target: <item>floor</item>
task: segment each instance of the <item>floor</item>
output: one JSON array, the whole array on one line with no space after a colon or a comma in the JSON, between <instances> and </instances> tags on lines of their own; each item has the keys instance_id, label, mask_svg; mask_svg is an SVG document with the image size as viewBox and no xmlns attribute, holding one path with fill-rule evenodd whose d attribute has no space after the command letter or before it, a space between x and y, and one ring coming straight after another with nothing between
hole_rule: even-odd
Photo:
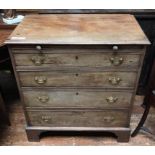
<instances>
[{"instance_id":1,"label":"floor","mask_svg":"<svg viewBox=\"0 0 155 155\"><path fill-rule=\"evenodd\" d=\"M25 131L24 126L25 128L25 121L21 104L17 101L8 106L7 108L9 112L11 124L11 126L7 127L1 127L0 130L0 145L20 145L24 146L31 145L48 145L59 146L57 145L64 146L87 146L94 145L92 146L105 145L151 145L155 145L155 139L149 135L143 132L140 132L136 137L132 138L131 138L129 143L118 143L116 139L114 137L96 136L85 136L87 135L79 136L46 136L41 139L40 142L28 142ZM139 96L136 96L133 113L131 121L131 126L132 130L135 128L141 117L143 110L140 106L142 102L143 98Z\"/></svg>"}]
</instances>

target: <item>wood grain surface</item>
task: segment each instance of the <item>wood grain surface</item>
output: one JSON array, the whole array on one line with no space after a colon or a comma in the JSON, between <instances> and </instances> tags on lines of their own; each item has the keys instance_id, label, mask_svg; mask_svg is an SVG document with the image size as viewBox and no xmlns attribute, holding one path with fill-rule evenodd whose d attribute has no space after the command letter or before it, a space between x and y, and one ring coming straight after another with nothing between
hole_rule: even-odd
<instances>
[{"instance_id":1,"label":"wood grain surface","mask_svg":"<svg viewBox=\"0 0 155 155\"><path fill-rule=\"evenodd\" d=\"M133 89L135 87L137 74L136 72L82 72L74 71L70 72L63 71L65 72L19 72L19 77L21 85L21 86L26 87L46 87L44 86L51 87L94 87L113 88L131 88ZM117 82L119 83L113 84L109 80L109 78L113 78L111 79L115 81L115 79L120 78L120 81ZM38 82L40 79L41 83L39 84ZM38 78L38 80L35 80L35 78Z\"/></svg>"},{"instance_id":2,"label":"wood grain surface","mask_svg":"<svg viewBox=\"0 0 155 155\"><path fill-rule=\"evenodd\" d=\"M8 44L14 43L23 44L27 43L31 44L35 43L42 44L149 44L149 42L135 19L133 15L115 14L60 14L56 15L32 15L26 16L24 20L20 23L12 34L6 42Z\"/></svg>"},{"instance_id":3,"label":"wood grain surface","mask_svg":"<svg viewBox=\"0 0 155 155\"><path fill-rule=\"evenodd\" d=\"M23 90L23 94L26 107L40 107L51 108L55 107L59 108L60 107L67 108L71 107L76 108L106 108L104 109L113 108L117 108L115 109L122 108L129 108L131 100L132 94L134 94L128 91L126 91L122 92L98 90L85 90L81 89L65 90L67 89L61 90L55 90L49 89L51 90L34 89L30 89L32 90ZM107 100L110 99L112 100Z\"/></svg>"},{"instance_id":4,"label":"wood grain surface","mask_svg":"<svg viewBox=\"0 0 155 155\"><path fill-rule=\"evenodd\" d=\"M139 67L141 55L139 54L131 54L121 53L115 54L112 52L110 53L98 53L100 54L92 53L82 53L84 54L79 53L71 54L65 53L67 54L15 54L14 56L16 65L19 66L25 66L30 67L28 66L37 67L62 67L102 67L107 68L111 67L115 69L123 67L130 68L138 69ZM114 62L111 61L113 58Z\"/></svg>"},{"instance_id":5,"label":"wood grain surface","mask_svg":"<svg viewBox=\"0 0 155 155\"><path fill-rule=\"evenodd\" d=\"M83 111L85 110L79 111L78 110L66 111L62 110L64 111L59 110L53 111L45 111L47 110L39 111L35 111L31 110L33 111L27 111L29 116L30 123L32 126L36 126L57 127L128 127L128 113L126 110L116 111L118 110L112 111L108 110L100 111L102 110L94 111Z\"/></svg>"},{"instance_id":6,"label":"wood grain surface","mask_svg":"<svg viewBox=\"0 0 155 155\"><path fill-rule=\"evenodd\" d=\"M118 137L118 141L125 142L129 141L130 133L129 126L134 98L144 56L146 47L149 42L133 16L132 15L112 14L60 14L56 15L34 15L26 16L23 20L5 43L9 44L10 53L22 100L24 104L23 106L27 122L27 126L26 130L29 141L38 141L41 133L48 130L51 131L57 128L62 131L65 126L67 130L78 130L87 127L91 130L96 130L104 128L104 130L113 132Z\"/></svg>"}]
</instances>

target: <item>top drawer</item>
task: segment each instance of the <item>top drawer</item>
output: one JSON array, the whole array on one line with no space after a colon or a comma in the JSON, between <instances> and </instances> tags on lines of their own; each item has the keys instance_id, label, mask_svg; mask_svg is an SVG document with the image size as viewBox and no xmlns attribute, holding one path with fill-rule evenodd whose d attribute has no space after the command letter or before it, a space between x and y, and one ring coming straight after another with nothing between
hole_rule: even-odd
<instances>
[{"instance_id":1,"label":"top drawer","mask_svg":"<svg viewBox=\"0 0 155 155\"><path fill-rule=\"evenodd\" d=\"M32 66L55 67L104 67L112 67L117 69L118 68L122 67L129 68L127 67L136 69L139 67L140 61L140 55L138 54L126 54L118 53L120 54L107 53L109 54L101 53L96 54L88 53L83 54L79 53L81 54L41 54L43 55L37 54L16 54L14 55L16 66Z\"/></svg>"},{"instance_id":2,"label":"top drawer","mask_svg":"<svg viewBox=\"0 0 155 155\"><path fill-rule=\"evenodd\" d=\"M117 69L122 68L129 68L138 69L139 65L140 65L141 55L143 52L142 48L133 48L129 47L125 48L120 48L120 49L116 46L105 48L79 48L79 47L66 48L62 49L62 47L52 48L51 47L47 48L42 48L41 46L37 46L37 48L26 48L26 47L19 49L21 48L13 48L15 62L16 66L21 67L58 67L90 67L113 68Z\"/></svg>"}]
</instances>

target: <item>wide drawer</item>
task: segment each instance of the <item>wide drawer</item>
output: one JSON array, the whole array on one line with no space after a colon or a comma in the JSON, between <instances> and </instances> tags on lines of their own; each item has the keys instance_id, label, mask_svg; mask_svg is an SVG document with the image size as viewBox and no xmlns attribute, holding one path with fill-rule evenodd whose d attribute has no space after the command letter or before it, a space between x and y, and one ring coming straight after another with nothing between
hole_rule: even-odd
<instances>
[{"instance_id":1,"label":"wide drawer","mask_svg":"<svg viewBox=\"0 0 155 155\"><path fill-rule=\"evenodd\" d=\"M110 52L108 53L72 53L48 54L50 53L42 54L34 54L36 53L30 54L14 54L14 57L16 66L24 67L52 67L56 68L63 67L97 67L118 69L121 68L129 68L138 69L140 64L141 56L140 54L122 53L116 53Z\"/></svg>"},{"instance_id":2,"label":"wide drawer","mask_svg":"<svg viewBox=\"0 0 155 155\"><path fill-rule=\"evenodd\" d=\"M74 71L70 72L18 72L21 85L22 86L24 87L29 86L37 86L44 87L42 86L55 87L95 87L114 88L134 88L136 82L136 78L137 74L136 72L77 72L79 71L75 72Z\"/></svg>"},{"instance_id":3,"label":"wide drawer","mask_svg":"<svg viewBox=\"0 0 155 155\"><path fill-rule=\"evenodd\" d=\"M51 111L43 110L41 111L31 110L27 112L29 120L29 125L34 126L61 127L128 127L128 111L124 110L116 110L114 111L110 110L104 111L98 110L94 111L86 110L88 111L78 110L67 111L55 110Z\"/></svg>"},{"instance_id":4,"label":"wide drawer","mask_svg":"<svg viewBox=\"0 0 155 155\"><path fill-rule=\"evenodd\" d=\"M105 45L83 45L85 44L77 45L57 45L49 45L44 44L40 45L30 44L25 44L19 45L21 44L15 45L12 44L11 47L11 51L16 54L32 53L32 54L36 53L37 54L41 53L45 54L44 53L60 54L68 53L66 54L77 53L113 53L119 53L117 52L124 53L144 53L145 49L145 46L141 45Z\"/></svg>"},{"instance_id":5,"label":"wide drawer","mask_svg":"<svg viewBox=\"0 0 155 155\"><path fill-rule=\"evenodd\" d=\"M127 109L130 105L130 102L132 97L132 93L130 92L116 92L112 91L112 92L97 90L52 90L54 89L48 90L38 90L35 89L31 90L24 90L23 93L25 104L28 107L65 107L63 108L73 107L78 108L76 107L83 108L88 108L88 107L92 108L96 107L94 108L122 108L126 107Z\"/></svg>"}]
</instances>

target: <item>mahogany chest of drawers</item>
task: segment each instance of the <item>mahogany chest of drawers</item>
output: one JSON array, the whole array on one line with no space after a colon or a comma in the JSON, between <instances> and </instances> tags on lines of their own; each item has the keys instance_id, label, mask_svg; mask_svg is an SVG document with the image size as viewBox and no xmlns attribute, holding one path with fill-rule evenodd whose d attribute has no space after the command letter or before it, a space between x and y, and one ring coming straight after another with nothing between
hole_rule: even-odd
<instances>
[{"instance_id":1,"label":"mahogany chest of drawers","mask_svg":"<svg viewBox=\"0 0 155 155\"><path fill-rule=\"evenodd\" d=\"M150 43L132 15L110 14L99 15L95 14L59 14L57 15L34 15L26 16L22 23L18 25L6 42L8 45L15 73L20 93L27 122L26 130L29 141L38 141L40 133L48 131L76 131L111 132L115 134L120 142L125 142L129 140L130 134L130 119L134 97L142 65L146 47Z\"/></svg>"}]
</instances>

